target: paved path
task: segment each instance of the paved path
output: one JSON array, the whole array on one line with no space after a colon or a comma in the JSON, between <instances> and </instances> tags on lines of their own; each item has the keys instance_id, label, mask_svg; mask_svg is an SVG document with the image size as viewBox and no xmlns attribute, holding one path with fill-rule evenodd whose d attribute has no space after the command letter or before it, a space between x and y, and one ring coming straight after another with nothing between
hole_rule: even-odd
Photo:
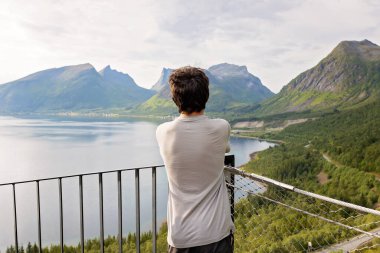
<instances>
[{"instance_id":1,"label":"paved path","mask_svg":"<svg viewBox=\"0 0 380 253\"><path fill-rule=\"evenodd\" d=\"M333 245L326 249L317 252L321 253L325 253L333 251L337 251L342 250L344 253L353 251L354 250L364 243L368 242L374 238L370 236L365 234L361 234L346 241L338 244ZM337 167L341 167L342 165L337 162L333 160L325 153L323 153L323 158L328 162L333 164ZM375 229L370 232L380 235L380 228Z\"/></svg>"},{"instance_id":2,"label":"paved path","mask_svg":"<svg viewBox=\"0 0 380 253\"><path fill-rule=\"evenodd\" d=\"M332 160L331 157L330 157L325 153L322 154L324 159L328 162L334 165L339 168L340 167L342 167L342 165L336 161Z\"/></svg>"},{"instance_id":3,"label":"paved path","mask_svg":"<svg viewBox=\"0 0 380 253\"><path fill-rule=\"evenodd\" d=\"M338 244L333 245L323 250L319 251L316 252L321 253L327 253L329 252L342 250L344 253L349 252L350 252L356 249L362 244L368 242L374 238L370 236L365 234L361 234L348 240ZM380 227L376 229L369 232L371 232L380 235Z\"/></svg>"}]
</instances>

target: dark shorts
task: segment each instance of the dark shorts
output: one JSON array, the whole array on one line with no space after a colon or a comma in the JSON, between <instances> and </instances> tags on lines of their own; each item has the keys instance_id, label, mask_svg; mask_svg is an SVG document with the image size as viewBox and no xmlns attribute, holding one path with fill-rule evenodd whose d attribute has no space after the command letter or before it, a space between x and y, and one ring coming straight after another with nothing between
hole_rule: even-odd
<instances>
[{"instance_id":1,"label":"dark shorts","mask_svg":"<svg viewBox=\"0 0 380 253\"><path fill-rule=\"evenodd\" d=\"M168 253L233 253L233 236L232 234L217 242L205 245L188 248L176 248L169 245L169 248Z\"/></svg>"}]
</instances>

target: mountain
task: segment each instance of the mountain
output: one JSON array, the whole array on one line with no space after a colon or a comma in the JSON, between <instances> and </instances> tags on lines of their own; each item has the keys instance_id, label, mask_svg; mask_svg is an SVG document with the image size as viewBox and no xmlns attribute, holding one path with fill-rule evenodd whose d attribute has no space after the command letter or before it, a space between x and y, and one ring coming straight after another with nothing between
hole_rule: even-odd
<instances>
[{"instance_id":1,"label":"mountain","mask_svg":"<svg viewBox=\"0 0 380 253\"><path fill-rule=\"evenodd\" d=\"M165 87L168 83L169 77L173 69L167 68L163 68L163 69L160 76L159 80L153 85L151 89L156 91L158 92Z\"/></svg>"},{"instance_id":2,"label":"mountain","mask_svg":"<svg viewBox=\"0 0 380 253\"><path fill-rule=\"evenodd\" d=\"M233 64L224 63L212 66L208 69L205 72L209 79L210 83L210 98L206 107L208 112L223 112L229 110L237 110L244 107L251 106L269 97L273 96L273 93L261 83L260 79L248 72L247 67L235 65ZM172 70L163 68L159 81L151 88L159 92L137 108L138 111L148 113L174 113L178 110L170 98L170 88L168 82L169 76Z\"/></svg>"},{"instance_id":3,"label":"mountain","mask_svg":"<svg viewBox=\"0 0 380 253\"><path fill-rule=\"evenodd\" d=\"M284 87L278 94L262 103L260 107L255 113L258 115L267 115L291 112L312 111L319 111L333 109L342 109L360 106L378 99L380 94L380 47L377 45L367 40L361 41L344 41L339 43L328 56L323 59L314 67L300 74Z\"/></svg>"},{"instance_id":4,"label":"mountain","mask_svg":"<svg viewBox=\"0 0 380 253\"><path fill-rule=\"evenodd\" d=\"M212 66L206 71L206 73L210 80L211 86L211 96L210 101L211 103L210 108L211 110L218 99L219 101L222 97L226 99L224 108L228 109L230 107L241 105L251 105L262 101L274 95L267 87L262 84L260 79L249 72L246 66L241 66L225 63ZM217 106L214 110L218 110Z\"/></svg>"},{"instance_id":5,"label":"mountain","mask_svg":"<svg viewBox=\"0 0 380 253\"><path fill-rule=\"evenodd\" d=\"M112 69L108 66L98 72L103 78L103 79L107 84L107 91L108 95L112 102L115 106L120 107L131 105L136 105L145 101L155 94L156 92L141 87L136 84L132 77L127 74Z\"/></svg>"},{"instance_id":6,"label":"mountain","mask_svg":"<svg viewBox=\"0 0 380 253\"><path fill-rule=\"evenodd\" d=\"M0 85L0 112L14 113L15 112L42 112L73 111L84 110L132 107L144 101L154 94L154 91L148 90L137 86L131 77L126 74L113 70L108 66L98 73L92 65L87 63L85 64L49 69L35 73L15 81Z\"/></svg>"}]
</instances>

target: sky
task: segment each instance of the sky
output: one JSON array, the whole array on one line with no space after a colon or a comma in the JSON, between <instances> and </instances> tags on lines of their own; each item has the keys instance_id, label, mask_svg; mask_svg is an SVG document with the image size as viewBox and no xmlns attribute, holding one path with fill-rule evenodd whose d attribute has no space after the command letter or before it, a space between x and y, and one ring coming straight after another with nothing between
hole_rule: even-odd
<instances>
[{"instance_id":1,"label":"sky","mask_svg":"<svg viewBox=\"0 0 380 253\"><path fill-rule=\"evenodd\" d=\"M314 66L334 48L341 40L360 40L367 39L380 45L380 0L320 0L316 1L302 0L189 0L79 0L75 1L59 0L0 0L0 83L5 83L44 69L86 63L91 63L98 71L109 64L112 68L131 75L139 86L149 88L158 80L163 67L174 68L189 65L205 68L224 62L247 66L249 71L261 79L263 84L276 93L292 79L302 72Z\"/></svg>"}]
</instances>

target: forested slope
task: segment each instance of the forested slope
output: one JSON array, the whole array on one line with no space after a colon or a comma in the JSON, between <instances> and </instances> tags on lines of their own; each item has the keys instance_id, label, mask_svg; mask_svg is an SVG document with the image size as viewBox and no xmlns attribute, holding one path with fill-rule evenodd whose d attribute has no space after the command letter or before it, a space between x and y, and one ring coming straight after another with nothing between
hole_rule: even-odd
<instances>
[{"instance_id":1,"label":"forested slope","mask_svg":"<svg viewBox=\"0 0 380 253\"><path fill-rule=\"evenodd\" d=\"M376 102L354 110L333 113L325 115L318 119L310 120L304 123L290 126L278 133L268 133L260 137L281 140L285 143L259 153L257 157L246 165L245 169L285 182L293 184L301 188L326 195L346 201L373 208L379 203L380 185L375 176L380 170L380 103ZM328 155L341 166L337 166L323 158L323 154ZM328 176L324 183L317 179L321 172Z\"/></svg>"}]
</instances>

